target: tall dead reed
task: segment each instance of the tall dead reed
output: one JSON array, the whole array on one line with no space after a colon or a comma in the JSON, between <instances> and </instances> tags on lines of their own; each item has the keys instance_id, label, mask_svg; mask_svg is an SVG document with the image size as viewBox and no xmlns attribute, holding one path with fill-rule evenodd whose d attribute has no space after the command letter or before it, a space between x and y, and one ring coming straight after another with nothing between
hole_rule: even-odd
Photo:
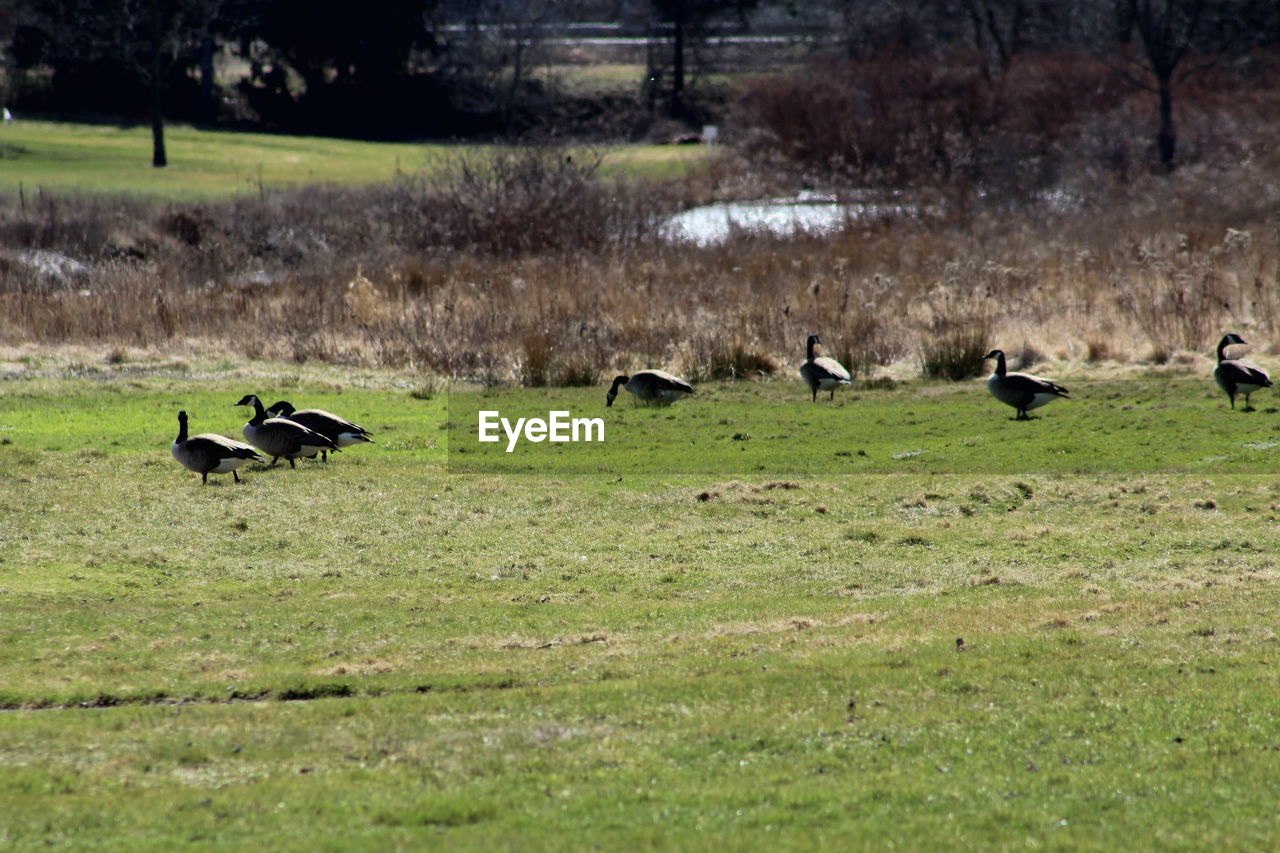
<instances>
[{"instance_id":1,"label":"tall dead reed","mask_svg":"<svg viewBox=\"0 0 1280 853\"><path fill-rule=\"evenodd\" d=\"M922 373L925 377L958 381L977 375L981 370L983 357L991 348L993 313L991 307L974 298L966 299L945 291L934 295L928 318L920 338L920 357Z\"/></svg>"}]
</instances>

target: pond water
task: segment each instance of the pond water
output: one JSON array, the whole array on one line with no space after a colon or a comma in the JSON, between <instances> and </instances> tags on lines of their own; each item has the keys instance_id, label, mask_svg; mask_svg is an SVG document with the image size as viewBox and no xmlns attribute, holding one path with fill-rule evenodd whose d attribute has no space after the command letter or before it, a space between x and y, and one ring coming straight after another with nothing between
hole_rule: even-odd
<instances>
[{"instance_id":1,"label":"pond water","mask_svg":"<svg viewBox=\"0 0 1280 853\"><path fill-rule=\"evenodd\" d=\"M914 216L917 212L916 206L869 195L843 199L824 194L805 192L792 198L742 202L725 202L691 209L671 217L661 227L662 236L669 241L709 245L722 242L735 232L755 232L786 237L804 233L821 234L839 230L854 222Z\"/></svg>"}]
</instances>

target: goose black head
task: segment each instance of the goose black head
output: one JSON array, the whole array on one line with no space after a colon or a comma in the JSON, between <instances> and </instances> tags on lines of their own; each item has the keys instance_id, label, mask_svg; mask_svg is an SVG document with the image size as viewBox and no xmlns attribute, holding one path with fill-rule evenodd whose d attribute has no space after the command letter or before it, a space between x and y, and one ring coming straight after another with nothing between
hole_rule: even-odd
<instances>
[{"instance_id":1,"label":"goose black head","mask_svg":"<svg viewBox=\"0 0 1280 853\"><path fill-rule=\"evenodd\" d=\"M606 403L606 407L611 407L618 393L618 388L628 382L630 378L628 375L621 374L615 377L607 394Z\"/></svg>"}]
</instances>

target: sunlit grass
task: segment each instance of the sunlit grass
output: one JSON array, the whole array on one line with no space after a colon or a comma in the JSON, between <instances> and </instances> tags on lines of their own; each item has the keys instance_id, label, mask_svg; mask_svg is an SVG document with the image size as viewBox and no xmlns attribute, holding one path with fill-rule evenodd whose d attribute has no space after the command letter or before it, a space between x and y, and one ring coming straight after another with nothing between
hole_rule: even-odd
<instances>
[{"instance_id":1,"label":"sunlit grass","mask_svg":"<svg viewBox=\"0 0 1280 853\"><path fill-rule=\"evenodd\" d=\"M857 388L814 403L797 378L758 382L719 382L700 384L697 395L666 408L638 406L626 392L606 410L602 388L499 390L450 396L449 459L459 469L493 473L556 471L646 473L657 457L667 472L756 475L851 476L933 474L991 475L1111 473L1115 472L1254 473L1272 469L1280 451L1280 425L1273 422L1280 409L1259 394L1257 412L1233 411L1210 377L1206 373L1101 379L1079 376L1069 382L1073 398L1036 410L1030 422L1016 422L1014 410L991 397L983 381L904 383L893 389ZM498 411L513 425L520 418L549 418L552 410L567 412L560 419L599 417L605 422L604 444L517 441L515 449L501 426L490 434L500 441L478 442L479 412Z\"/></svg>"},{"instance_id":2,"label":"sunlit grass","mask_svg":"<svg viewBox=\"0 0 1280 853\"><path fill-rule=\"evenodd\" d=\"M161 170L151 167L151 133L147 126L84 125L19 119L0 127L0 192L34 194L42 190L134 193L176 199L221 198L313 183L358 184L389 182L408 175L428 174L460 149L457 145L434 143L386 143L310 137L200 130L176 124L165 131L169 165ZM639 177L669 177L696 160L696 153L659 146L627 146L608 150L605 174L632 174Z\"/></svg>"},{"instance_id":3,"label":"sunlit grass","mask_svg":"<svg viewBox=\"0 0 1280 853\"><path fill-rule=\"evenodd\" d=\"M1207 380L1107 385L1076 376L1072 399L1018 423L978 385L910 384L812 404L800 382L704 384L699 395L666 409L603 408L603 389L413 394L416 377L199 363L184 371L121 368L5 381L0 408L0 700L0 724L0 842L15 846L234 847L447 847L451 849L705 849L913 847L1106 849L1134 837L1158 847L1267 849L1277 842L1269 784L1277 719L1272 694L1280 492L1270 448L1276 409L1232 413ZM208 487L168 458L178 407L192 412L193 429L236 435L246 413L230 405L245 391L334 410L373 429L377 442L294 468L246 466L241 486L217 475ZM610 432L595 465L461 469L446 454L463 437L441 427L477 404L514 413L551 405L606 418ZM1064 441L1102 462L1077 470L1055 459ZM991 461L1006 446L1015 462Z\"/></svg>"}]
</instances>

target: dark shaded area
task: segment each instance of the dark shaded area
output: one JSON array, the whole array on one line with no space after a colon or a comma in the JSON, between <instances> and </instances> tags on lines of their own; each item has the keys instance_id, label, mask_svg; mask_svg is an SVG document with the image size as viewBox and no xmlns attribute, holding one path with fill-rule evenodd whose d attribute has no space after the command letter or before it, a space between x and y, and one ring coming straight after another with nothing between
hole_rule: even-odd
<instances>
[{"instance_id":1,"label":"dark shaded area","mask_svg":"<svg viewBox=\"0 0 1280 853\"><path fill-rule=\"evenodd\" d=\"M1201 78L1223 68L1238 76L1274 65L1280 34L1280 5L1271 0L953 0L940 3L734 0L572 0L368 0L357 9L341 0L14 0L0 18L6 104L22 113L88 120L150 121L156 140L156 165L163 165L163 121L362 139L676 139L733 119L766 132L782 154L803 167L886 180L982 180L997 164L1030 161L1023 171L1041 171L1059 132L1083 111L1102 112L1130 93L1142 95L1152 159L1168 172L1184 158L1177 137L1185 93ZM582 90L553 70L615 63L643 67L630 90ZM745 111L730 114L727 79L746 81ZM1027 134L1030 124L1040 149L983 141Z\"/></svg>"}]
</instances>

